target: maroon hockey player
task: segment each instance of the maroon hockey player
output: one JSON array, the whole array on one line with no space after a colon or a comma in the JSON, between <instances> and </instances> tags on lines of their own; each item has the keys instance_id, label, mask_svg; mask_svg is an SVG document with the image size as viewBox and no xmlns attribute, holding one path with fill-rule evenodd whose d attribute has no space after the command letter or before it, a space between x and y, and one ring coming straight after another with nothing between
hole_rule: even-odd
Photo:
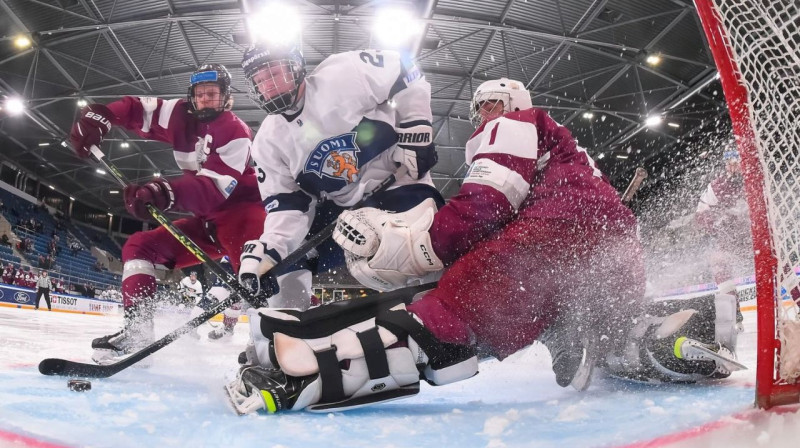
<instances>
[{"instance_id":1,"label":"maroon hockey player","mask_svg":"<svg viewBox=\"0 0 800 448\"><path fill-rule=\"evenodd\" d=\"M12 263L9 262L6 267L4 267L2 274L2 282L6 284L10 285L14 284L14 279L16 271Z\"/></svg>"},{"instance_id":2,"label":"maroon hockey player","mask_svg":"<svg viewBox=\"0 0 800 448\"><path fill-rule=\"evenodd\" d=\"M619 376L665 379L659 372L677 370L676 377L688 380L717 373L716 352L697 341L676 333L694 326L690 323L707 317L694 310L645 319L643 260L634 216L571 134L543 111L532 107L531 97L521 82L504 79L484 82L475 93L472 105L478 128L466 144L466 161L471 166L457 195L438 211L430 200L406 212L391 214L370 207L341 213L334 238L348 254L349 271L364 285L385 290L408 285L407 278L422 277L447 267L437 286L406 308L400 300L354 300L301 312L270 309L251 315L252 344L246 352L247 363L226 390L238 413L302 409L330 411L400 398L418 393L421 378L436 386L472 377L478 370L476 345L502 359L540 339L550 351L558 385L586 388L596 354L602 353L608 369ZM711 354L703 368L684 372L681 357L698 359L698 352ZM728 327L732 328L733 307L729 307Z\"/></svg>"},{"instance_id":3,"label":"maroon hockey player","mask_svg":"<svg viewBox=\"0 0 800 448\"><path fill-rule=\"evenodd\" d=\"M753 256L750 226L749 208L745 198L744 183L739 154L734 148L723 153L725 171L711 181L701 196L695 214L695 221L699 227L712 238L712 247L709 254L709 259L714 279L718 286L720 293L732 294L738 298L735 281L735 276L753 272ZM739 311L736 318L741 322L742 316Z\"/></svg>"},{"instance_id":4,"label":"maroon hockey player","mask_svg":"<svg viewBox=\"0 0 800 448\"><path fill-rule=\"evenodd\" d=\"M143 185L128 185L124 192L125 206L132 215L143 220L150 219L145 204L150 203L164 211L170 210L192 212L194 217L176 220L174 224L215 260L229 254L236 270L243 242L258 236L265 217L253 168L249 166L251 133L247 125L232 112L231 79L226 67L218 64L201 66L191 77L186 99L164 99L149 97L126 97L106 105L93 104L84 108L71 133L72 147L79 156L88 158L92 146L98 146L113 125L123 127L145 138L170 143L177 164L184 174L179 177L168 179L157 177ZM152 304L148 302L156 291L155 264L162 264L171 268L181 268L197 264L198 260L163 227L132 235L123 246L122 259L124 263L122 284L125 324L120 332L93 340L97 362L114 355L122 355L153 341Z\"/></svg>"}]
</instances>

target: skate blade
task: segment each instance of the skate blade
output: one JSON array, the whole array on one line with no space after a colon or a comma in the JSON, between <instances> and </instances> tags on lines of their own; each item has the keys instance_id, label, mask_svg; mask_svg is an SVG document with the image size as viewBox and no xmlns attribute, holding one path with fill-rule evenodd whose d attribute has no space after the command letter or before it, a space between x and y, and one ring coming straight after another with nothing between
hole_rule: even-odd
<instances>
[{"instance_id":1,"label":"skate blade","mask_svg":"<svg viewBox=\"0 0 800 448\"><path fill-rule=\"evenodd\" d=\"M701 358L715 362L729 372L744 370L747 370L747 366L732 358L723 355L701 346L697 345L691 345L687 351L687 355L695 355Z\"/></svg>"},{"instance_id":2,"label":"skate blade","mask_svg":"<svg viewBox=\"0 0 800 448\"><path fill-rule=\"evenodd\" d=\"M584 391L589 387L596 362L596 344L592 341L588 341L585 343L584 354L584 359L578 369L573 379L570 384L574 389L580 392Z\"/></svg>"},{"instance_id":3,"label":"skate blade","mask_svg":"<svg viewBox=\"0 0 800 448\"><path fill-rule=\"evenodd\" d=\"M241 416L257 412L265 408L264 400L259 396L255 394L248 396L243 395L235 386L239 382L235 380L232 382L224 385L223 389L224 389L227 400L226 401L230 407L237 415Z\"/></svg>"}]
</instances>

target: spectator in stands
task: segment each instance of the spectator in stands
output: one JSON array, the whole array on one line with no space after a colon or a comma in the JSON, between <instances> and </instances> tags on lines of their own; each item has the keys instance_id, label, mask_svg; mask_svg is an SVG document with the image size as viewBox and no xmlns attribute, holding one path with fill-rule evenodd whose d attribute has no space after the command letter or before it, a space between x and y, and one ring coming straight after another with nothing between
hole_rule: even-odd
<instances>
[{"instance_id":1,"label":"spectator in stands","mask_svg":"<svg viewBox=\"0 0 800 448\"><path fill-rule=\"evenodd\" d=\"M71 238L70 238L68 242L68 245L71 251L72 255L72 256L76 256L81 249L82 247L80 243L77 239Z\"/></svg>"},{"instance_id":2,"label":"spectator in stands","mask_svg":"<svg viewBox=\"0 0 800 448\"><path fill-rule=\"evenodd\" d=\"M10 261L3 270L2 275L2 282L6 284L10 285L14 284L14 280L16 272L16 270Z\"/></svg>"},{"instance_id":3,"label":"spectator in stands","mask_svg":"<svg viewBox=\"0 0 800 448\"><path fill-rule=\"evenodd\" d=\"M54 235L54 237L48 244L48 253L53 256L57 255L58 249L58 237Z\"/></svg>"},{"instance_id":4,"label":"spectator in stands","mask_svg":"<svg viewBox=\"0 0 800 448\"><path fill-rule=\"evenodd\" d=\"M49 311L51 311L50 290L53 287L46 271L42 269L36 283L37 291L37 296L35 302L35 310L38 310L40 301L42 296L44 296Z\"/></svg>"},{"instance_id":5,"label":"spectator in stands","mask_svg":"<svg viewBox=\"0 0 800 448\"><path fill-rule=\"evenodd\" d=\"M94 298L96 294L96 290L93 284L87 282L84 287L86 292L86 297L93 298Z\"/></svg>"},{"instance_id":6,"label":"spectator in stands","mask_svg":"<svg viewBox=\"0 0 800 448\"><path fill-rule=\"evenodd\" d=\"M103 267L100 262L99 260L94 264L93 269L97 272L101 272L103 271Z\"/></svg>"},{"instance_id":7,"label":"spectator in stands","mask_svg":"<svg viewBox=\"0 0 800 448\"><path fill-rule=\"evenodd\" d=\"M8 234L4 233L0 239L0 245L11 247L11 242L9 238Z\"/></svg>"},{"instance_id":8,"label":"spectator in stands","mask_svg":"<svg viewBox=\"0 0 800 448\"><path fill-rule=\"evenodd\" d=\"M7 209L3 201L0 198L0 213L5 212Z\"/></svg>"}]
</instances>

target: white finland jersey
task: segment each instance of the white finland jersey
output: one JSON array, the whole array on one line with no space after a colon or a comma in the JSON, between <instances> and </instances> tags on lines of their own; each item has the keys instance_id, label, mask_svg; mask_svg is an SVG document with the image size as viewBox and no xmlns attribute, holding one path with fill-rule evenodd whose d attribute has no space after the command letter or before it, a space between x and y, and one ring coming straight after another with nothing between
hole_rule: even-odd
<instances>
[{"instance_id":1,"label":"white finland jersey","mask_svg":"<svg viewBox=\"0 0 800 448\"><path fill-rule=\"evenodd\" d=\"M189 292L187 293L198 301L202 296L203 292L203 288L201 283L199 280L191 281L190 277L184 277L180 282L180 286L181 290Z\"/></svg>"},{"instance_id":2,"label":"white finland jersey","mask_svg":"<svg viewBox=\"0 0 800 448\"><path fill-rule=\"evenodd\" d=\"M302 108L293 115L269 115L263 122L254 139L252 155L257 167L260 192L268 214L261 239L282 258L298 247L306 235L314 218L315 204L319 199L329 199L342 206L351 206L398 169L391 158L397 138L396 124L417 120L431 121L430 86L416 67L403 61L398 53L384 50L366 50L341 53L327 57L305 80L305 91ZM406 175L398 177L395 187L418 182L433 185L429 175L418 181ZM388 103L392 98L395 108Z\"/></svg>"}]
</instances>

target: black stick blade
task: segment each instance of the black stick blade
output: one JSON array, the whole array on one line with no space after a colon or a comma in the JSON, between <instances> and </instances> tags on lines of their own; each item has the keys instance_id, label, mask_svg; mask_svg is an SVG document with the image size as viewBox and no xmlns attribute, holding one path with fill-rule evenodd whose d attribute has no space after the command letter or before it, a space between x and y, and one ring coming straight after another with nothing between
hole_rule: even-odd
<instances>
[{"instance_id":1,"label":"black stick blade","mask_svg":"<svg viewBox=\"0 0 800 448\"><path fill-rule=\"evenodd\" d=\"M61 375L64 370L66 366L65 360L56 358L49 358L41 361L38 368L40 373L44 375Z\"/></svg>"},{"instance_id":2,"label":"black stick blade","mask_svg":"<svg viewBox=\"0 0 800 448\"><path fill-rule=\"evenodd\" d=\"M127 367L128 363L122 362L110 365L101 365L81 363L57 358L49 358L41 361L39 365L39 370L42 375L53 375L88 378L106 378L113 375L123 368Z\"/></svg>"}]
</instances>

